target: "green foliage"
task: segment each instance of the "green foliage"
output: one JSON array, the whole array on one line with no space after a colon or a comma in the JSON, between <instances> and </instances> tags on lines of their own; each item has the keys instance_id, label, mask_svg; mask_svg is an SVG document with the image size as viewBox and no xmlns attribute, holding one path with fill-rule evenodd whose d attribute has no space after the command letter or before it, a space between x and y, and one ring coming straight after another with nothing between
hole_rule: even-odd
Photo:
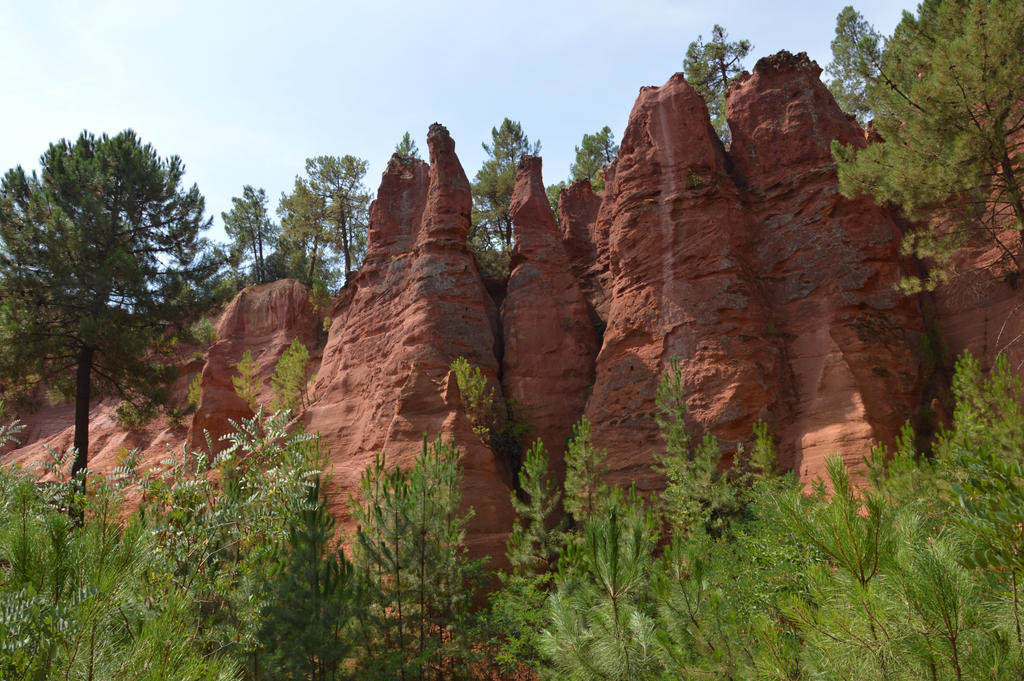
<instances>
[{"instance_id":1,"label":"green foliage","mask_svg":"<svg viewBox=\"0 0 1024 681\"><path fill-rule=\"evenodd\" d=\"M758 420L753 426L754 442L748 462L751 472L755 479L761 480L774 478L779 475L778 455L766 423ZM741 462L743 457L737 457Z\"/></svg>"},{"instance_id":2,"label":"green foliage","mask_svg":"<svg viewBox=\"0 0 1024 681\"><path fill-rule=\"evenodd\" d=\"M474 367L463 357L457 357L449 367L455 375L460 392L463 408L473 427L473 431L511 464L514 473L518 472L524 437L529 428L529 419L521 402L515 397L504 399L497 396L479 367Z\"/></svg>"},{"instance_id":3,"label":"green foliage","mask_svg":"<svg viewBox=\"0 0 1024 681\"><path fill-rule=\"evenodd\" d=\"M183 187L184 166L177 156L163 159L130 130L111 137L84 133L75 141L62 140L50 146L40 159L41 173L27 174L20 166L8 171L0 184L0 290L6 292L0 305L0 390L6 396L25 395L41 383L76 400L76 471L84 469L88 458L88 407L93 391L117 394L140 410L167 399L166 387L178 373L160 351L185 314L196 309L204 293L190 282L211 280L221 266L200 234L211 222L203 217L204 201L196 187Z\"/></svg>"},{"instance_id":4,"label":"green foliage","mask_svg":"<svg viewBox=\"0 0 1024 681\"><path fill-rule=\"evenodd\" d=\"M1020 387L1003 361L987 379L970 358L961 361L955 388L958 404L953 430L940 436L937 464L914 451L915 434L906 427L892 453L877 447L866 461L871 487L857 487L841 458L827 461L829 493L821 483L809 496L794 477L771 477L776 458L764 423L755 426L754 444L739 476L710 483L733 486L743 511L729 516L728 532L717 536L703 524L669 516L671 539L660 551L653 529L649 546L637 552L640 521L620 522L639 502L624 505L619 491L597 509L581 535L569 536L561 558L554 591L547 603L539 669L549 678L762 678L921 679L1020 678L1024 665L1017 582L1021 565L1024 483L1021 448L1013 449L1020 417ZM685 414L681 378L671 365L658 392L661 425L669 448L693 452L693 438L680 427ZM523 609L533 602L524 582L508 597L514 613L526 623ZM510 638L510 643L529 657L529 638Z\"/></svg>"},{"instance_id":5,"label":"green foliage","mask_svg":"<svg viewBox=\"0 0 1024 681\"><path fill-rule=\"evenodd\" d=\"M452 363L450 369L454 372L460 392L463 407L467 416L472 423L474 432L483 439L487 440L490 436L492 425L495 399L493 389L489 386L486 378L479 367L473 367L465 357L458 357Z\"/></svg>"},{"instance_id":6,"label":"green foliage","mask_svg":"<svg viewBox=\"0 0 1024 681\"><path fill-rule=\"evenodd\" d=\"M661 470L668 479L668 485L661 496L665 513L678 532L703 531L718 537L727 531L731 519L742 513L743 503L740 487L736 478L746 471L742 448L738 450L732 471L723 470L721 449L716 438L708 433L696 443L685 424L687 410L681 369L678 357L671 357L669 369L663 374L656 391L656 404L659 413L655 417L666 447L666 454L657 456ZM758 450L765 449L762 442Z\"/></svg>"},{"instance_id":7,"label":"green foliage","mask_svg":"<svg viewBox=\"0 0 1024 681\"><path fill-rule=\"evenodd\" d=\"M522 574L545 574L553 568L564 542L559 528L554 520L561 497L549 475L547 454L541 440L537 439L529 449L519 472L519 489L525 501L514 490L511 494L511 501L517 516L508 540L508 557L515 571Z\"/></svg>"},{"instance_id":8,"label":"green foliage","mask_svg":"<svg viewBox=\"0 0 1024 681\"><path fill-rule=\"evenodd\" d=\"M548 600L549 627L541 634L540 647L551 667L551 672L561 678L627 681L657 678L657 661L654 655L654 624L648 596L649 574L656 538L653 515L646 511L638 498L616 492L609 501L606 512L589 519L585 527L579 557L578 576L560 587Z\"/></svg>"},{"instance_id":9,"label":"green foliage","mask_svg":"<svg viewBox=\"0 0 1024 681\"><path fill-rule=\"evenodd\" d=\"M595 514L601 502L610 491L602 479L608 468L606 451L597 449L593 444L591 438L591 426L586 417L582 417L573 427L573 434L569 441L565 455L566 470L564 504L565 511L570 514L574 521L581 525Z\"/></svg>"},{"instance_id":10,"label":"green foliage","mask_svg":"<svg viewBox=\"0 0 1024 681\"><path fill-rule=\"evenodd\" d=\"M373 643L360 663L360 678L464 678L471 675L471 662L475 656L469 636L473 615L470 607L480 569L480 562L468 560L463 544L466 524L473 514L460 512L458 453L451 443L436 442L428 446L425 438L422 450L410 470L388 470L382 453L361 477L361 500L351 499L352 514L358 524L353 551L354 564L367 577L368 603L362 614L362 625Z\"/></svg>"},{"instance_id":11,"label":"green foliage","mask_svg":"<svg viewBox=\"0 0 1024 681\"><path fill-rule=\"evenodd\" d=\"M750 41L744 40L729 43L727 31L719 25L715 24L712 31L711 41L704 43L702 36L688 46L684 63L684 71L687 82L703 97L708 106L712 124L721 139L727 144L731 138L726 120L725 95L729 84L733 78L744 70L743 61L752 48Z\"/></svg>"},{"instance_id":12,"label":"green foliage","mask_svg":"<svg viewBox=\"0 0 1024 681\"><path fill-rule=\"evenodd\" d=\"M245 350L241 359L236 366L239 373L232 377L232 383L235 391L254 412L258 407L258 394L263 382L259 379L260 364L253 357L251 350Z\"/></svg>"},{"instance_id":13,"label":"green foliage","mask_svg":"<svg viewBox=\"0 0 1024 681\"><path fill-rule=\"evenodd\" d=\"M855 116L864 127L871 118L872 110L868 99L867 84L878 77L882 50L882 37L862 15L851 6L845 6L836 18L835 38L831 41L832 60L826 67L825 72L832 77L827 86L843 110Z\"/></svg>"},{"instance_id":14,"label":"green foliage","mask_svg":"<svg viewBox=\"0 0 1024 681\"><path fill-rule=\"evenodd\" d=\"M1005 355L998 355L994 369L985 377L982 368L974 357L966 352L958 359L952 386L955 403L952 431L940 433L937 449L941 456L948 459L960 452L978 450L988 452L1005 461L1024 461L1024 413L1021 408L1024 392L1020 379L1010 368Z\"/></svg>"},{"instance_id":15,"label":"green foliage","mask_svg":"<svg viewBox=\"0 0 1024 681\"><path fill-rule=\"evenodd\" d=\"M369 206L372 196L363 184L368 162L350 155L340 157L320 156L305 160L306 177L296 177L293 193L282 195L278 211L282 221L281 252L286 269L308 284L320 279L332 287L340 275L347 283L352 272L360 263L365 249ZM342 261L341 273L336 271L334 264L339 256Z\"/></svg>"},{"instance_id":16,"label":"green foliage","mask_svg":"<svg viewBox=\"0 0 1024 681\"><path fill-rule=\"evenodd\" d=\"M567 187L566 181L561 181L555 184L549 185L546 188L546 194L553 213L556 219L556 224L560 224L560 216L558 207L560 192Z\"/></svg>"},{"instance_id":17,"label":"green foliage","mask_svg":"<svg viewBox=\"0 0 1024 681\"><path fill-rule=\"evenodd\" d=\"M470 245L476 253L483 269L488 273L497 276L508 276L508 260L512 245L512 221L510 213L511 196L515 185L518 160L524 155L537 155L540 151L540 141L531 144L519 123L506 118L498 128L492 128L492 144L482 143L487 158L475 176L472 186L474 204L473 213L473 225L469 238Z\"/></svg>"},{"instance_id":18,"label":"green foliage","mask_svg":"<svg viewBox=\"0 0 1024 681\"><path fill-rule=\"evenodd\" d=\"M275 410L284 410L293 414L297 413L301 407L305 406L305 397L308 380L308 372L309 354L307 348L296 338L282 354L275 367L275 371L271 379L271 385L275 396L270 407Z\"/></svg>"},{"instance_id":19,"label":"green foliage","mask_svg":"<svg viewBox=\"0 0 1024 681\"><path fill-rule=\"evenodd\" d=\"M202 376L199 372L188 385L187 392L187 401L189 406L193 411L197 409L202 397Z\"/></svg>"},{"instance_id":20,"label":"green foliage","mask_svg":"<svg viewBox=\"0 0 1024 681\"><path fill-rule=\"evenodd\" d=\"M217 341L216 330L211 320L204 317L189 326L185 335L187 342L197 345L209 345Z\"/></svg>"},{"instance_id":21,"label":"green foliage","mask_svg":"<svg viewBox=\"0 0 1024 681\"><path fill-rule=\"evenodd\" d=\"M342 677L341 665L352 656L357 646L351 636L359 595L359 583L352 566L340 548L331 548L335 541L333 517L328 513L318 477L309 489L307 503L289 527L288 539L281 549L278 566L268 587L270 593L258 636L266 653L264 664L278 678L324 681Z\"/></svg>"},{"instance_id":22,"label":"green foliage","mask_svg":"<svg viewBox=\"0 0 1024 681\"><path fill-rule=\"evenodd\" d=\"M418 147L408 131L406 131L394 150L394 154L404 159L421 159Z\"/></svg>"},{"instance_id":23,"label":"green foliage","mask_svg":"<svg viewBox=\"0 0 1024 681\"><path fill-rule=\"evenodd\" d=\"M155 404L143 404L141 405L126 401L120 404L116 411L118 425L122 428L129 430L133 430L145 427L149 423L157 416L158 410Z\"/></svg>"},{"instance_id":24,"label":"green foliage","mask_svg":"<svg viewBox=\"0 0 1024 681\"><path fill-rule=\"evenodd\" d=\"M969 571L962 562L966 547L951 524L949 504L944 518L920 514L922 498L891 498L871 490L854 490L843 462L836 456L826 464L833 494L810 505L794 491L781 500L789 525L827 557L827 562L807 572L808 593L805 598L791 600L784 609L806 637L804 663L809 673L852 678L906 679L927 678L1016 678L1021 672L1020 643L1012 644L1003 625L990 626L1002 618L985 597L987 576Z\"/></svg>"},{"instance_id":25,"label":"green foliage","mask_svg":"<svg viewBox=\"0 0 1024 681\"><path fill-rule=\"evenodd\" d=\"M236 267L243 262L249 263L252 271L246 283L262 284L272 280L266 264L266 258L276 247L281 228L272 222L267 211L267 197L264 189L255 189L249 185L244 185L242 197L232 197L232 210L221 214L226 234L231 239L230 250L231 258Z\"/></svg>"},{"instance_id":26,"label":"green foliage","mask_svg":"<svg viewBox=\"0 0 1024 681\"><path fill-rule=\"evenodd\" d=\"M1024 128L1021 105L1024 62L1018 57L1024 49L1024 14L1015 0L937 0L921 4L917 15L906 13L883 51L876 76L868 80L866 91L876 128L884 142L860 150L833 143L833 152L839 165L840 188L845 196L872 195L879 204L894 203L909 219L924 221L905 235L903 249L933 265L926 280L908 277L904 283L907 291L932 288L952 276L952 258L960 246L972 239L1000 249L1004 257L989 268L995 275L1016 276L1024 249L1019 232L1024 221L1024 187L1021 182L1022 148L1018 141Z\"/></svg>"},{"instance_id":27,"label":"green foliage","mask_svg":"<svg viewBox=\"0 0 1024 681\"><path fill-rule=\"evenodd\" d=\"M615 137L609 126L605 126L595 134L584 134L581 145L575 148L576 154L575 161L570 168L570 175L572 180L589 179L595 191L602 191L605 185L601 170L603 166L614 161L618 157L619 145L615 143Z\"/></svg>"},{"instance_id":28,"label":"green foliage","mask_svg":"<svg viewBox=\"0 0 1024 681\"><path fill-rule=\"evenodd\" d=\"M486 625L491 637L489 645L493 651L494 660L501 672L515 679L527 669L536 668L541 662L540 643L541 633L547 623L546 603L551 585L551 574L533 575L501 574L502 587L490 594Z\"/></svg>"},{"instance_id":29,"label":"green foliage","mask_svg":"<svg viewBox=\"0 0 1024 681\"><path fill-rule=\"evenodd\" d=\"M289 527L309 505L310 489L314 487L322 456L315 440L300 432L289 434L289 420L282 414L267 417L261 408L254 417L235 424L236 430L224 438L227 445L220 453L185 450L170 453L160 466L140 473L129 464L122 471L125 481L136 486L143 494L139 512L156 541L155 564L148 570L148 593L158 599L167 594L186 599L191 625L205 648L222 651L249 667L260 649L259 634L270 595L265 587L271 582L279 546L289 538Z\"/></svg>"},{"instance_id":30,"label":"green foliage","mask_svg":"<svg viewBox=\"0 0 1024 681\"><path fill-rule=\"evenodd\" d=\"M327 288L325 282L321 281L314 281L311 287L310 296L310 304L314 314L322 314L322 329L325 334L329 331L331 323L330 311L333 302L333 298Z\"/></svg>"},{"instance_id":31,"label":"green foliage","mask_svg":"<svg viewBox=\"0 0 1024 681\"><path fill-rule=\"evenodd\" d=\"M94 478L89 495L82 500L82 524L60 510L67 507L69 487L62 481L44 483L9 466L0 470L0 551L5 569L0 572L0 676L6 679L89 678L197 680L239 678L239 663L226 653L225 643L238 641L233 633L214 646L208 614L237 591L232 583L221 580L214 591L201 590L193 572L221 568L247 554L242 541L215 542L219 532L231 535L230 525L242 525L255 507L246 502L217 514L216 522L202 523L192 510L213 514L223 499L209 483L190 476L180 466L151 471L139 478L134 467L137 457L128 455L124 466L113 479ZM141 487L149 494L165 494L174 518L163 515L150 498L144 499L142 512L124 522L120 505L128 485ZM271 505L262 516L263 524L279 522L282 505ZM213 506L189 503L202 489L211 493L202 499ZM54 456L63 470L69 457ZM191 479L169 480L178 474ZM254 481L267 477L261 471Z\"/></svg>"},{"instance_id":32,"label":"green foliage","mask_svg":"<svg viewBox=\"0 0 1024 681\"><path fill-rule=\"evenodd\" d=\"M547 454L540 439L533 443L519 472L519 493L512 491L512 503L517 515L507 543L507 555L514 574L501 576L502 588L491 596L491 610L488 621L492 635L491 646L496 649L496 662L505 673L516 674L526 665L535 665L540 661L540 631L544 622L544 607L557 561L565 547L564 522L556 521L561 495L550 476Z\"/></svg>"},{"instance_id":33,"label":"green foliage","mask_svg":"<svg viewBox=\"0 0 1024 681\"><path fill-rule=\"evenodd\" d=\"M972 544L963 562L971 567L997 571L1010 575L1015 635L1019 645L1024 645L1018 602L1019 579L1024 569L1024 440L1024 414L1021 409L1022 388L1020 379L1011 369L1005 355L1000 355L989 377L983 377L977 361L966 352L958 361L953 389L956 400L953 431L940 434L939 450L950 473L952 492L962 511L957 521L968 533Z\"/></svg>"}]
</instances>

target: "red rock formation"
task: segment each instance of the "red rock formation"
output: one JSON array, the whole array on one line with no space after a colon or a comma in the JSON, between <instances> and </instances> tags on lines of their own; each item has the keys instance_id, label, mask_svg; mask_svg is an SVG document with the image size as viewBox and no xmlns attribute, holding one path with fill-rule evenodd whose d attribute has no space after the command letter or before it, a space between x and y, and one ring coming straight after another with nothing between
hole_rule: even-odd
<instances>
[{"instance_id":1,"label":"red rock formation","mask_svg":"<svg viewBox=\"0 0 1024 681\"><path fill-rule=\"evenodd\" d=\"M1022 297L1020 280L1010 276L996 274L1002 269L997 264L1004 256L1002 249L989 243L970 244L955 257L955 276L928 296L932 325L928 361L939 360L940 367L952 368L957 357L966 350L979 360L983 368L992 368L999 353L1005 353L1012 368L1024 367L1024 297ZM1007 241L1017 239L1016 232L1007 232Z\"/></svg>"},{"instance_id":2,"label":"red rock formation","mask_svg":"<svg viewBox=\"0 0 1024 681\"><path fill-rule=\"evenodd\" d=\"M423 161L392 159L382 180L380 195L371 208L370 237L365 261L336 309L314 392L316 400L304 417L308 429L319 433L328 452L334 487L334 512L347 518L346 495L357 492L361 473L378 451L386 451L389 462L406 467L421 449L423 436L455 438L462 452L464 504L473 506L476 514L470 526L469 544L477 555L503 556L504 535L511 523L510 485L506 468L472 432L449 374L449 364L461 355L496 380L494 311L466 242L470 222L471 200L469 183L454 152L454 143L445 128L435 124L428 135L431 163L428 171Z\"/></svg>"},{"instance_id":3,"label":"red rock formation","mask_svg":"<svg viewBox=\"0 0 1024 681\"><path fill-rule=\"evenodd\" d=\"M804 54L781 53L758 61L753 74L739 79L730 89L726 110L733 139L730 153L737 180L745 189L753 227L749 253L770 302L775 335L787 362L787 373L793 383L784 409L777 411L783 462L809 479L822 472L825 457L838 451L850 465L858 465L871 442L891 442L904 422L916 414L921 389L920 360L923 326L918 299L897 294L893 288L909 264L898 254L902 234L895 214L865 198L849 200L838 194L836 170L830 151L831 140L864 145L864 135L854 119L841 111L819 77L821 69Z\"/></svg>"},{"instance_id":4,"label":"red rock formation","mask_svg":"<svg viewBox=\"0 0 1024 681\"><path fill-rule=\"evenodd\" d=\"M599 262L599 245L596 230L596 221L601 202L601 196L595 194L589 180L584 179L573 182L559 193L558 207L562 244L570 262L572 272L595 314L595 321L601 317L596 311L601 309L603 316L607 316L609 285L609 272Z\"/></svg>"},{"instance_id":5,"label":"red rock formation","mask_svg":"<svg viewBox=\"0 0 1024 681\"><path fill-rule=\"evenodd\" d=\"M756 418L770 418L779 382L779 356L769 339L766 309L756 280L744 261L751 225L730 176L724 150L710 123L704 100L677 74L660 88L643 88L630 117L613 176L607 187L598 220L598 232L607 230L613 283L603 347L598 358L595 386L586 408L595 443L608 450L613 478L620 483L638 482L643 489L661 485L660 478L651 469L653 451L661 446L653 416L655 387L671 356L680 356L691 416L696 423L732 443L747 438Z\"/></svg>"},{"instance_id":6,"label":"red rock formation","mask_svg":"<svg viewBox=\"0 0 1024 681\"><path fill-rule=\"evenodd\" d=\"M311 305L309 288L294 280L284 279L273 283L245 288L235 297L222 314L216 327L217 341L209 350L201 379L202 394L189 430L188 443L191 448L205 448L207 433L216 444L221 436L233 430L229 422L251 417L253 412L236 392L231 378L238 374L236 365L248 350L260 367L259 376L263 386L259 395L260 403L268 405L274 400L269 381L282 354L297 337L310 351L314 372L318 355L318 330L321 324Z\"/></svg>"},{"instance_id":7,"label":"red rock formation","mask_svg":"<svg viewBox=\"0 0 1024 681\"><path fill-rule=\"evenodd\" d=\"M920 349L923 325L918 301L893 292L901 272L914 265L899 257L900 227L895 214L864 199L851 201L839 196L830 142L864 144L865 136L852 118L842 113L819 78L820 69L803 55L783 53L765 59L730 89L727 108L733 144L726 155L709 124L703 103L678 74L660 88L643 88L634 109L596 219L573 224L573 235L590 235L599 270L606 268L611 277L607 329L586 414L595 424L595 441L608 449L618 478L653 485L651 451L661 447L653 420L654 389L670 355L680 355L693 426L713 433L727 444L749 438L751 424L760 417L775 423L782 462L810 479L822 472L824 457L837 451L854 464L873 441L890 442L904 421L915 415L921 389Z\"/></svg>"},{"instance_id":8,"label":"red rock formation","mask_svg":"<svg viewBox=\"0 0 1024 681\"><path fill-rule=\"evenodd\" d=\"M524 156L519 162L517 179L511 202L514 242L511 258L511 272L501 312L504 341L502 382L505 394L523 400L533 428L526 438L531 442L539 436L544 443L556 472L560 472L561 455L574 423L582 414L598 348L595 330L586 302L570 269L543 184L540 157Z\"/></svg>"}]
</instances>

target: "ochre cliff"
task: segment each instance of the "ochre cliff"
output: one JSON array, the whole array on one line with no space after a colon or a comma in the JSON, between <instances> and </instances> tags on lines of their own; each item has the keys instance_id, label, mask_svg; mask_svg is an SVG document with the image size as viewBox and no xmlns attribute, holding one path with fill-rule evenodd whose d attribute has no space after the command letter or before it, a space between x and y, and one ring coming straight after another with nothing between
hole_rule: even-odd
<instances>
[{"instance_id":1,"label":"ochre cliff","mask_svg":"<svg viewBox=\"0 0 1024 681\"><path fill-rule=\"evenodd\" d=\"M499 364L495 351L498 346L497 313L483 283L467 241L472 203L469 182L455 153L455 144L444 127L434 124L427 135L431 164L392 157L372 208L368 247L364 263L336 304L314 391L314 402L302 419L309 430L319 433L330 456L335 512L345 518L347 495L357 493L361 473L378 451L386 451L388 462L406 467L421 449L423 436L454 438L462 451L464 501L476 511L470 526L470 547L479 554L502 556L504 536L510 525L511 472L477 436L462 409L457 387L448 367L460 355L497 382Z\"/></svg>"},{"instance_id":2,"label":"ochre cliff","mask_svg":"<svg viewBox=\"0 0 1024 681\"><path fill-rule=\"evenodd\" d=\"M749 442L755 421L769 422L783 464L809 481L822 473L825 457L837 451L854 467L873 442L890 443L901 425L933 405L935 372L964 347L980 354L985 364L1024 332L1019 291L1009 283L964 275L930 296L904 297L893 288L900 277L920 267L899 254L903 223L893 211L839 195L830 142L864 145L865 132L838 108L807 56L783 52L763 60L731 86L726 102L732 145L724 148L710 124L705 103L680 75L640 92L623 135L619 159L604 169L605 191L596 194L587 182L575 182L561 193L556 220L545 194L540 158L521 159L511 209L515 235L508 281L486 287L467 242L472 204L469 183L447 130L435 123L427 136L431 162L392 157L371 209L365 261L326 311L313 309L307 289L293 280L244 289L219 317L215 344L183 352L178 391L199 373L204 394L188 425L159 419L141 430L123 433L113 417L114 400L98 401L93 410L91 468L111 471L122 448L139 447L152 462L169 446L203 446L208 432L214 440L251 411L234 392L230 379L245 349L254 352L265 384L280 354L295 337L308 345L316 378L299 420L322 438L332 478L332 511L348 522L347 501L376 452L386 451L388 465L408 466L425 437L453 439L462 453L464 504L475 509L468 542L475 555L501 556L510 521L513 465L474 433L449 366L460 355L481 368L497 395L520 400L530 418L529 438L541 438L560 472L565 443L580 415L591 419L595 443L609 452L610 480L651 491L664 483L651 464L661 445L654 419L655 387L673 357L679 357L693 430L714 434L727 452ZM71 443L71 407L56 406L28 415L27 443L4 460L38 460L43 442L62 448ZM982 248L963 254L965 270L989 257Z\"/></svg>"},{"instance_id":3,"label":"ochre cliff","mask_svg":"<svg viewBox=\"0 0 1024 681\"><path fill-rule=\"evenodd\" d=\"M507 290L501 310L504 345L502 382L505 394L521 400L531 427L525 438L529 443L539 437L553 457L555 473L561 473L561 455L573 424L582 412L593 375L598 346L597 334L585 298L571 269L542 180L540 157L526 156L520 161L511 206L514 239Z\"/></svg>"}]
</instances>

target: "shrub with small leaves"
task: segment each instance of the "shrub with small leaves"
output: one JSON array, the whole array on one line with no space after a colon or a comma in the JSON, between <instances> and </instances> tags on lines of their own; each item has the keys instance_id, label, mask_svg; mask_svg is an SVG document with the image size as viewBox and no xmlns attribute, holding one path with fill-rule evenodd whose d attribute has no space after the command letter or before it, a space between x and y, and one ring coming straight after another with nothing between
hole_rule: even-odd
<instances>
[{"instance_id":1,"label":"shrub with small leaves","mask_svg":"<svg viewBox=\"0 0 1024 681\"><path fill-rule=\"evenodd\" d=\"M189 326L185 335L186 341L196 345L210 345L217 341L217 337L216 330L212 322L209 318L203 318Z\"/></svg>"}]
</instances>

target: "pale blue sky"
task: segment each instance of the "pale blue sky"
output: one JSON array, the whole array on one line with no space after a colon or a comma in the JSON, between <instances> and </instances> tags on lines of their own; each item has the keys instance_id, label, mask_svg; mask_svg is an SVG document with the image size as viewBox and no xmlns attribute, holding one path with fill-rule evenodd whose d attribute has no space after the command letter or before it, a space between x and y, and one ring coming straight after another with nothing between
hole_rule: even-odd
<instances>
[{"instance_id":1,"label":"pale blue sky","mask_svg":"<svg viewBox=\"0 0 1024 681\"><path fill-rule=\"evenodd\" d=\"M224 239L219 217L245 183L266 188L274 209L308 156L352 154L369 160L367 184L374 192L386 163L403 132L410 130L426 158L425 134L430 122L442 122L452 132L462 164L471 180L484 158L480 144L505 116L520 121L531 140L541 139L546 183L565 179L581 136L609 124L619 139L640 86L661 84L680 68L687 44L720 22L734 39L749 38L755 47L746 65L781 49L805 51L823 67L828 63L836 16L847 1L780 2L659 0L563 2L551 0L405 2L385 0L359 2L171 0L0 0L0 71L3 75L0 114L0 172L19 164L32 169L49 143L85 130L112 133L131 127L163 156L178 154L187 165L187 181L197 183L215 220L214 239ZM889 35L910 2L869 1L854 5L882 32Z\"/></svg>"}]
</instances>

